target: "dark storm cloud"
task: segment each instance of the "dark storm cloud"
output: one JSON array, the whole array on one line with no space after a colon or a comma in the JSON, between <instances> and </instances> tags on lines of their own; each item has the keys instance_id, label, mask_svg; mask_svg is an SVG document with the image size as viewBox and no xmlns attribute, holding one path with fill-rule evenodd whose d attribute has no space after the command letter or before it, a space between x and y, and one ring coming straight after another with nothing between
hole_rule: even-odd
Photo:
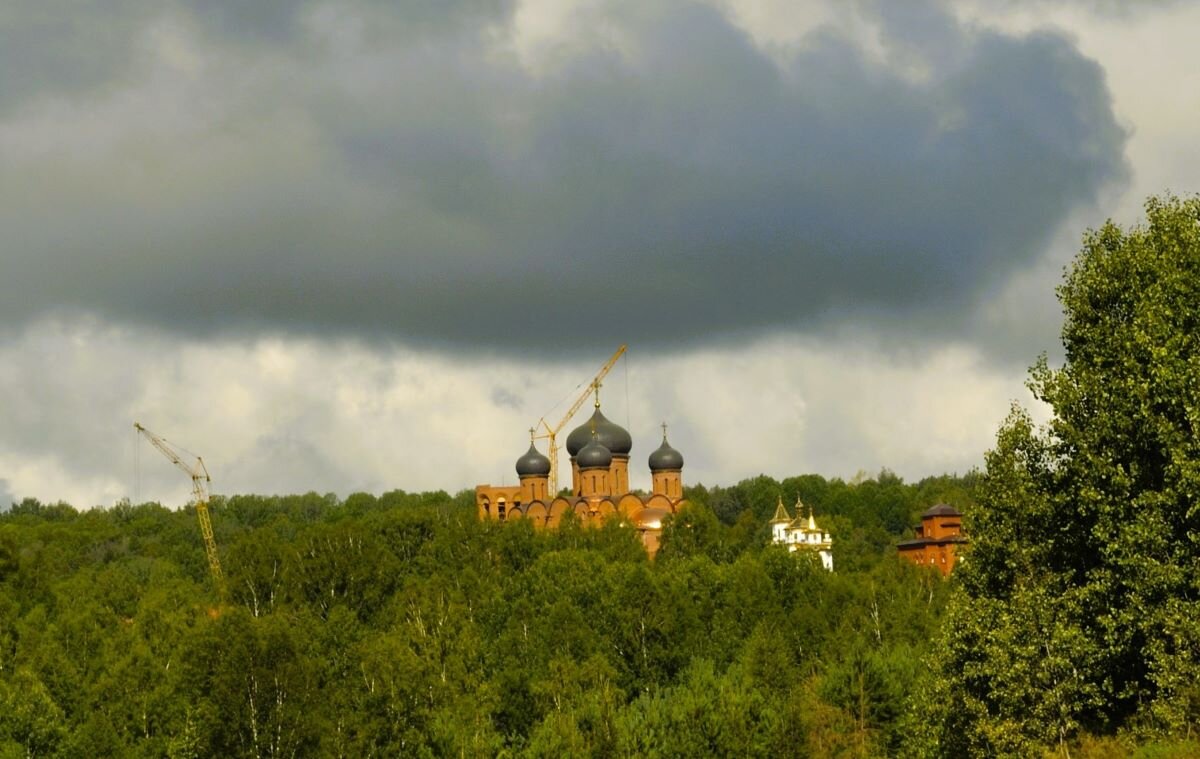
<instances>
[{"instance_id":1,"label":"dark storm cloud","mask_svg":"<svg viewBox=\"0 0 1200 759\"><path fill-rule=\"evenodd\" d=\"M219 41L268 41L283 42L304 35L303 22L306 15L323 6L315 0L256 0L250 3L239 0L182 0L182 7ZM514 0L408 0L401 4L383 0L359 0L361 2L325 7L335 13L343 9L355 9L361 12L377 27L375 32L404 37L434 31L444 31L466 24L484 25L503 20L510 15L515 4Z\"/></svg>"},{"instance_id":2,"label":"dark storm cloud","mask_svg":"<svg viewBox=\"0 0 1200 759\"><path fill-rule=\"evenodd\" d=\"M1062 7L1077 7L1101 15L1125 16L1140 15L1159 9L1167 9L1185 4L1191 0L1143 0L1133 3L1128 0L984 0L984 5L992 6L1002 9L1028 9L1049 10Z\"/></svg>"},{"instance_id":3,"label":"dark storm cloud","mask_svg":"<svg viewBox=\"0 0 1200 759\"><path fill-rule=\"evenodd\" d=\"M0 7L0 113L39 98L70 97L113 85L129 76L147 52L144 48L146 29L166 19L196 26L211 43L231 46L285 44L304 35L303 20L320 4L311 0L167 0L109 0L103 3L68 0L9 0ZM421 0L404 4L403 19L384 13L392 22L388 31L442 29L468 23L485 24L504 19L512 10L512 0ZM365 0L365 9L378 11L390 7L385 0Z\"/></svg>"},{"instance_id":4,"label":"dark storm cloud","mask_svg":"<svg viewBox=\"0 0 1200 759\"><path fill-rule=\"evenodd\" d=\"M72 0L17 0L0 6L0 115L14 106L34 97L76 93L102 85L123 73L133 58L132 41L142 20L136 0L114 0L110 3L79 3Z\"/></svg>"},{"instance_id":5,"label":"dark storm cloud","mask_svg":"<svg viewBox=\"0 0 1200 759\"><path fill-rule=\"evenodd\" d=\"M10 274L0 286L0 317L18 322L52 309L75 309L189 330L279 329L531 349L632 340L663 345L778 329L817 330L849 321L886 327L902 321L958 326L979 296L1034 261L1061 220L1125 175L1124 131L1116 124L1102 70L1060 35L1042 32L1017 37L959 25L937 5L912 3L902 15L888 2L869 12L883 49L868 49L833 29L820 29L783 56L769 56L717 9L677 4L600 5L577 18L576 31L532 71L511 51L509 4L483 2L416 5L414 21L380 3L355 5L361 26L349 42L315 23L321 8L276 1L241 19L239 5L196 2L189 18L206 18L205 40L241 39L231 90L247 88L224 112L169 138L156 133L105 155L0 155L3 252ZM289 65L258 66L244 35L273 36Z\"/></svg>"},{"instance_id":6,"label":"dark storm cloud","mask_svg":"<svg viewBox=\"0 0 1200 759\"><path fill-rule=\"evenodd\" d=\"M506 388L497 386L492 389L490 396L492 403L498 406L519 410L522 410L522 396L515 392Z\"/></svg>"},{"instance_id":7,"label":"dark storm cloud","mask_svg":"<svg viewBox=\"0 0 1200 759\"><path fill-rule=\"evenodd\" d=\"M256 0L252 2L238 2L234 0L186 0L186 5L193 13L196 19L210 29L220 38L236 40L271 40L282 41L292 37L297 31L297 25L302 12L309 4L303 0Z\"/></svg>"},{"instance_id":8,"label":"dark storm cloud","mask_svg":"<svg viewBox=\"0 0 1200 759\"><path fill-rule=\"evenodd\" d=\"M330 451L312 437L312 426L305 428L302 420L290 425L285 429L257 439L248 456L229 463L225 476L227 482L263 482L265 492L305 492L314 491L327 492L330 483L352 483L360 487L351 473L345 471L334 462Z\"/></svg>"}]
</instances>

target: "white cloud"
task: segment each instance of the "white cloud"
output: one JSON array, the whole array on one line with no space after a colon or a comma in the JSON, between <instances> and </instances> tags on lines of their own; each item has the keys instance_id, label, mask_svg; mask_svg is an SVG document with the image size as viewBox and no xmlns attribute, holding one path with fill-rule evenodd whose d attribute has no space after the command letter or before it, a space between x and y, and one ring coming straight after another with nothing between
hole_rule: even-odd
<instances>
[{"instance_id":1,"label":"white cloud","mask_svg":"<svg viewBox=\"0 0 1200 759\"><path fill-rule=\"evenodd\" d=\"M109 504L126 495L180 506L188 499L189 481L147 444L134 442L133 420L206 459L218 493L334 492L445 489L452 492L483 482L514 482L513 463L526 447L527 429L544 413L554 421L603 360L539 366L508 357L448 358L437 353L286 337L264 337L240 341L190 341L140 329L118 329L84 321L41 322L0 344L0 392L14 400L0 411L0 471L16 493L82 505ZM998 373L971 348L950 346L917 363L904 363L855 344L835 345L780 338L744 346L669 356L644 355L635 343L626 364L617 364L601 392L606 413L633 433L632 484L648 487L645 458L659 443L661 420L669 421L671 442L686 455L688 482L727 483L763 472L779 477L807 472L846 476L887 466L909 479L977 465L1011 399L1023 396L1019 378ZM586 406L567 430L587 419Z\"/></svg>"}]
</instances>

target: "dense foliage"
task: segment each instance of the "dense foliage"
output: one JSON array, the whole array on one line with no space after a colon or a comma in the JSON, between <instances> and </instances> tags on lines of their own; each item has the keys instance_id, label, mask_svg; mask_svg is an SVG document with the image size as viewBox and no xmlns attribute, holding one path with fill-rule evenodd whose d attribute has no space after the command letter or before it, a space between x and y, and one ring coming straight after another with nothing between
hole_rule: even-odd
<instances>
[{"instance_id":1,"label":"dense foliage","mask_svg":"<svg viewBox=\"0 0 1200 759\"><path fill-rule=\"evenodd\" d=\"M979 508L970 512L973 542L969 563L959 577L963 591L950 612L939 678L921 750L927 754L1028 756L1080 733L1192 738L1200 726L1200 201L1168 198L1148 202L1148 225L1125 232L1111 223L1089 235L1058 293L1065 310L1063 367L1052 370L1044 358L1034 367L1029 386L1054 412L1048 426L1039 430L1026 412L1015 410L1000 432L979 489Z\"/></svg>"},{"instance_id":2,"label":"dense foliage","mask_svg":"<svg viewBox=\"0 0 1200 759\"><path fill-rule=\"evenodd\" d=\"M1200 305L1200 200L1150 200L1147 226L1126 232L1110 224L1090 235L1059 293L1065 308L1065 363L1054 370L1044 358L1034 367L1029 386L1054 414L1043 429L1019 408L1003 424L983 475L932 478L910 486L888 472L848 483L812 475L690 490L691 506L667 521L657 561L648 560L633 530L615 523L589 529L569 521L554 533L476 519L470 493L224 498L211 504L228 582L224 598L213 592L193 512L147 504L86 511L27 500L0 516L0 757L585 756L1008 756L1200 756ZM940 500L961 506L972 541L967 560L950 581L897 560L893 546L925 507ZM767 520L780 496L790 505L799 494L833 534L836 574L822 572L814 559L770 546Z\"/></svg>"},{"instance_id":3,"label":"dense foliage","mask_svg":"<svg viewBox=\"0 0 1200 759\"><path fill-rule=\"evenodd\" d=\"M969 482L947 477L911 486L888 473L851 484L809 476L778 483L763 476L729 488L695 489L695 505L667 526L660 558L651 563L631 529L614 525L536 533L528 523L477 522L469 494L382 495L216 498L212 510L228 583L226 602L213 593L193 512L150 504L84 511L28 500L0 517L0 756L581 756L771 756L884 755L897 750L908 691L918 675L950 587L935 575L897 562L890 544L932 497L965 492ZM799 490L833 528L842 569L830 575L808 560L767 545L766 519L780 494L790 504Z\"/></svg>"}]
</instances>

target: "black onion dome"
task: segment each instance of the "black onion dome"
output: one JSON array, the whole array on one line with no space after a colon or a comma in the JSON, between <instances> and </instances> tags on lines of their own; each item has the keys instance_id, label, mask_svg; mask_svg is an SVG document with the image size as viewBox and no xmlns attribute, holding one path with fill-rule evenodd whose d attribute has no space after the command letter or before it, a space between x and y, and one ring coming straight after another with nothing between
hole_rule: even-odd
<instances>
[{"instance_id":1,"label":"black onion dome","mask_svg":"<svg viewBox=\"0 0 1200 759\"><path fill-rule=\"evenodd\" d=\"M648 459L650 471L677 470L683 469L684 461L682 454L670 446L664 434L663 442L660 447L651 453Z\"/></svg>"},{"instance_id":2,"label":"black onion dome","mask_svg":"<svg viewBox=\"0 0 1200 759\"><path fill-rule=\"evenodd\" d=\"M576 462L580 470L599 468L608 468L612 461L612 454L609 449L599 442L598 436L594 436L589 443L582 448L576 455Z\"/></svg>"},{"instance_id":3,"label":"black onion dome","mask_svg":"<svg viewBox=\"0 0 1200 759\"><path fill-rule=\"evenodd\" d=\"M578 456L579 452L588 444L592 436L593 424L598 442L613 454L622 455L628 455L632 448L632 439L628 431L607 419L597 407L592 416L588 421L576 428L569 434L566 444L567 453L571 456Z\"/></svg>"},{"instance_id":4,"label":"black onion dome","mask_svg":"<svg viewBox=\"0 0 1200 759\"><path fill-rule=\"evenodd\" d=\"M551 469L550 459L538 451L532 441L529 450L517 460L515 466L518 476L548 476Z\"/></svg>"}]
</instances>

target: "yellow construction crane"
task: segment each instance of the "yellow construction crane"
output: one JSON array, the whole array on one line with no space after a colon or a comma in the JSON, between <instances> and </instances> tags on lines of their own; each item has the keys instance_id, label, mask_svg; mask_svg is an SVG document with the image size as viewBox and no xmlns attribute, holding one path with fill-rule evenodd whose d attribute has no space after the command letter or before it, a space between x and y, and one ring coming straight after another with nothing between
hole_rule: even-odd
<instances>
[{"instance_id":1,"label":"yellow construction crane","mask_svg":"<svg viewBox=\"0 0 1200 759\"><path fill-rule=\"evenodd\" d=\"M209 568L219 593L224 593L223 574L218 555L208 510L209 495L208 488L211 478L201 457L194 454L195 464L189 466L182 455L165 440L135 422L133 427L174 464L191 478L196 511L205 547Z\"/></svg>"},{"instance_id":2,"label":"yellow construction crane","mask_svg":"<svg viewBox=\"0 0 1200 759\"><path fill-rule=\"evenodd\" d=\"M627 350L627 346L623 343L588 384L586 389L575 401L563 417L555 426L551 427L544 417L540 419L537 426L545 431L535 435L535 439L547 439L550 463L549 490L551 494L558 494L558 449L556 437L562 429L578 411L589 396L598 391L601 382L615 364Z\"/></svg>"}]
</instances>

